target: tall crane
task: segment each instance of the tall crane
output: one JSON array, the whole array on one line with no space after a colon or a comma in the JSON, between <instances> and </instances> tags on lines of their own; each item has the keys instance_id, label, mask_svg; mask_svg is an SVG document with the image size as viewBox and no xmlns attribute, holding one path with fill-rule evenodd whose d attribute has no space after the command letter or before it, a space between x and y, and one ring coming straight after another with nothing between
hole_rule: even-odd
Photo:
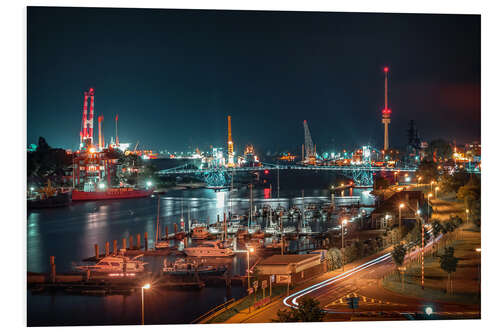
<instances>
[{"instance_id":1,"label":"tall crane","mask_svg":"<svg viewBox=\"0 0 500 333\"><path fill-rule=\"evenodd\" d=\"M305 142L304 144L305 152L304 159L304 163L315 163L316 156L315 149L311 136L308 125L306 120L305 119L303 123L304 129Z\"/></svg>"}]
</instances>

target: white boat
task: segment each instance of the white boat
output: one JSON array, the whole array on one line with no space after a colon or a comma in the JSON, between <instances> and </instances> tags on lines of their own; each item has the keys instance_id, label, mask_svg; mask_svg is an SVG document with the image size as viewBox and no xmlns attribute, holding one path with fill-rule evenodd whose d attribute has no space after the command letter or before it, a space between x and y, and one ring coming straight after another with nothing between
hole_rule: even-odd
<instances>
[{"instance_id":1,"label":"white boat","mask_svg":"<svg viewBox=\"0 0 500 333\"><path fill-rule=\"evenodd\" d=\"M192 230L191 238L195 240L202 240L208 238L210 234L205 226L197 226L196 228L195 226Z\"/></svg>"},{"instance_id":2,"label":"white boat","mask_svg":"<svg viewBox=\"0 0 500 333\"><path fill-rule=\"evenodd\" d=\"M210 226L208 230L208 231L210 234L214 234L216 235L224 233L224 230L222 226Z\"/></svg>"},{"instance_id":3,"label":"white boat","mask_svg":"<svg viewBox=\"0 0 500 333\"><path fill-rule=\"evenodd\" d=\"M248 233L251 234L252 234L261 230L261 226L258 224L253 224L248 227Z\"/></svg>"},{"instance_id":4,"label":"white boat","mask_svg":"<svg viewBox=\"0 0 500 333\"><path fill-rule=\"evenodd\" d=\"M301 233L305 233L308 234L312 233L312 229L310 225L305 225L301 227Z\"/></svg>"},{"instance_id":5,"label":"white boat","mask_svg":"<svg viewBox=\"0 0 500 333\"><path fill-rule=\"evenodd\" d=\"M75 267L77 270L86 271L108 273L132 273L143 272L145 263L141 260L137 259L144 256L142 254L132 258L122 255L111 256L107 256L102 259L94 265L80 266Z\"/></svg>"},{"instance_id":6,"label":"white boat","mask_svg":"<svg viewBox=\"0 0 500 333\"><path fill-rule=\"evenodd\" d=\"M227 233L230 234L236 234L238 231L240 227L239 223L230 223L227 228Z\"/></svg>"},{"instance_id":7,"label":"white boat","mask_svg":"<svg viewBox=\"0 0 500 333\"><path fill-rule=\"evenodd\" d=\"M287 234L291 233L295 233L297 232L296 227L292 226L287 226L289 227L285 227L283 230L283 233Z\"/></svg>"},{"instance_id":8,"label":"white boat","mask_svg":"<svg viewBox=\"0 0 500 333\"><path fill-rule=\"evenodd\" d=\"M277 226L272 226L265 228L264 233L265 231L265 234L273 235L277 235L281 233L281 232Z\"/></svg>"},{"instance_id":9,"label":"white boat","mask_svg":"<svg viewBox=\"0 0 500 333\"><path fill-rule=\"evenodd\" d=\"M191 247L187 247L184 249L184 253L189 256L198 257L226 257L234 255L233 251L229 248L224 247L220 241L204 241L204 242L196 246Z\"/></svg>"}]
</instances>

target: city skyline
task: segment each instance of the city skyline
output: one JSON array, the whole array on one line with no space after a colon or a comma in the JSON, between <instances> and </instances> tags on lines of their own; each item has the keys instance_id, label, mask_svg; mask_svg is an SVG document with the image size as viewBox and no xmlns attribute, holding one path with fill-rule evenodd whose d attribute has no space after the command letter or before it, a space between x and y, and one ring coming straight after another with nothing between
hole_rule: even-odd
<instances>
[{"instance_id":1,"label":"city skyline","mask_svg":"<svg viewBox=\"0 0 500 333\"><path fill-rule=\"evenodd\" d=\"M119 113L119 134L121 142L139 143L139 148L178 150L212 145L225 147L227 136L226 115L232 115L235 150L241 152L244 145L251 144L264 151L294 150L303 143L302 120L308 121L314 142L319 148L360 146L369 143L378 147L383 147L383 127L380 114L384 106L384 67L389 66L389 108L393 110L389 134L391 148L405 145L408 122L413 119L425 140L444 138L463 143L480 139L480 17L476 15L439 15L184 10L158 10L28 7L28 143L36 143L39 136L43 136L51 146L74 149L78 146L84 90L95 88L95 129L98 115L104 115L103 132L107 143L114 132L114 116Z\"/></svg>"}]
</instances>

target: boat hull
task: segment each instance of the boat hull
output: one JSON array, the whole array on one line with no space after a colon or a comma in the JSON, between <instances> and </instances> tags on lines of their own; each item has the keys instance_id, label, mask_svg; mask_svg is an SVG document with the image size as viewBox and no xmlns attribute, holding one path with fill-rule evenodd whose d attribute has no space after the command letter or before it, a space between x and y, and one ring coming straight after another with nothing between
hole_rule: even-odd
<instances>
[{"instance_id":1,"label":"boat hull","mask_svg":"<svg viewBox=\"0 0 500 333\"><path fill-rule=\"evenodd\" d=\"M27 205L28 209L36 209L51 208L64 207L68 206L71 202L71 197L69 193L61 193L53 197L50 197L46 199L28 200L27 201Z\"/></svg>"},{"instance_id":2,"label":"boat hull","mask_svg":"<svg viewBox=\"0 0 500 333\"><path fill-rule=\"evenodd\" d=\"M138 198L150 196L153 192L153 190L147 190L125 189L119 188L121 189L111 189L104 191L92 192L88 192L76 190L72 190L72 201L89 201L100 200L123 199Z\"/></svg>"}]
</instances>

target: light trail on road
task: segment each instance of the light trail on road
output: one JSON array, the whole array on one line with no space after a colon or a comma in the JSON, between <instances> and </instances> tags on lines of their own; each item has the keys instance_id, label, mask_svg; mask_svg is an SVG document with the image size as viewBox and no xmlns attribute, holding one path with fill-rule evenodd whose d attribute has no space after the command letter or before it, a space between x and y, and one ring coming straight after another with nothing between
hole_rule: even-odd
<instances>
[{"instance_id":1,"label":"light trail on road","mask_svg":"<svg viewBox=\"0 0 500 333\"><path fill-rule=\"evenodd\" d=\"M283 303L286 307L298 308L298 299L304 296L317 290L349 277L356 273L360 272L370 267L391 259L391 254L390 252L383 255L353 268L347 271L336 276L308 287L297 292L284 298ZM426 248L430 246L440 239L441 239L442 235L440 235L424 246ZM421 251L419 248L408 255L410 257L417 253ZM324 310L325 312L334 313L345 313L341 312L328 310Z\"/></svg>"}]
</instances>

